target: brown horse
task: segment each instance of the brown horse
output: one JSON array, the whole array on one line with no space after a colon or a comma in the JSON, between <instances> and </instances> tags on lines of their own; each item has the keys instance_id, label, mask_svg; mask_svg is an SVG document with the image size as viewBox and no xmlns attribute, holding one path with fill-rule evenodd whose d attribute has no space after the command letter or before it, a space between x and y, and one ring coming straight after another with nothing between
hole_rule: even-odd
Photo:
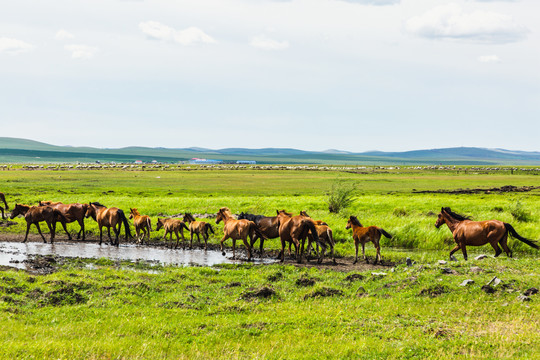
<instances>
[{"instance_id":1,"label":"brown horse","mask_svg":"<svg viewBox=\"0 0 540 360\"><path fill-rule=\"evenodd\" d=\"M140 215L140 214L137 208L130 208L130 212L129 219L133 219L133 221L137 237L138 242L143 243L144 237L147 235L150 241L151 223L151 218L147 215ZM142 238L140 233L142 230Z\"/></svg>"},{"instance_id":2,"label":"brown horse","mask_svg":"<svg viewBox=\"0 0 540 360\"><path fill-rule=\"evenodd\" d=\"M300 215L310 218L314 224L319 238L319 242L316 242L317 246L317 255L319 256L318 263L320 263L323 261L327 246L329 246L331 250L331 254L334 264L336 263L334 253L334 244L333 233L329 226L325 222L321 220L314 220L308 215L306 211L301 211ZM307 245L308 252L308 257L310 256L313 239L309 235L308 246ZM318 250L319 245L322 247L320 255Z\"/></svg>"},{"instance_id":3,"label":"brown horse","mask_svg":"<svg viewBox=\"0 0 540 360\"><path fill-rule=\"evenodd\" d=\"M81 239L81 232L82 234L82 240L85 241L85 231L84 220L86 212L88 208L88 204L72 203L74 204L64 204L60 202L44 201L40 201L39 204L41 206L51 206L55 208L60 211L65 218L67 223L69 223L77 221L80 226L80 229L77 235L77 239ZM71 236L68 232L68 237L71 241Z\"/></svg>"},{"instance_id":4,"label":"brown horse","mask_svg":"<svg viewBox=\"0 0 540 360\"><path fill-rule=\"evenodd\" d=\"M260 232L257 226L254 222L244 219L238 220L233 218L233 217L228 207L219 208L216 219L216 224L222 221L224 222L224 235L220 243L222 254L225 257L225 253L223 250L223 244L226 239L231 238L233 246L233 259L235 259L235 250L236 240L242 239L248 252L248 261L251 260L252 253L251 252L251 247L247 240L249 235L251 241L253 241L254 235L257 234L263 238L266 236Z\"/></svg>"},{"instance_id":5,"label":"brown horse","mask_svg":"<svg viewBox=\"0 0 540 360\"><path fill-rule=\"evenodd\" d=\"M10 219L14 219L17 215L23 215L27 223L27 229L23 243L27 241L27 240L30 227L33 223L37 228L45 244L46 241L40 229L39 222L45 221L50 231L50 240L52 244L55 237L56 224L57 220L61 222L65 229L66 225L66 221L60 211L50 206L32 206L20 204L17 204L11 213Z\"/></svg>"},{"instance_id":6,"label":"brown horse","mask_svg":"<svg viewBox=\"0 0 540 360\"><path fill-rule=\"evenodd\" d=\"M215 235L213 228L209 223L202 221L196 221L194 217L189 213L185 213L183 220L189 224L190 238L190 249L192 248L193 234L197 235L199 245L201 245L200 236L201 234L205 242L205 246L204 249L207 250L207 243L209 236L208 231Z\"/></svg>"},{"instance_id":7,"label":"brown horse","mask_svg":"<svg viewBox=\"0 0 540 360\"><path fill-rule=\"evenodd\" d=\"M267 239L279 238L279 220L277 216L271 217L260 215L247 214L242 212L238 217L239 220L244 219L252 221L256 224L259 230L266 237L261 237L256 233L251 241L250 245L252 248L257 240L260 239L260 257L263 258L264 246L264 240Z\"/></svg>"},{"instance_id":8,"label":"brown horse","mask_svg":"<svg viewBox=\"0 0 540 360\"><path fill-rule=\"evenodd\" d=\"M467 260L467 255L466 246L480 246L489 243L495 251L495 257L499 256L502 252L498 244L502 246L508 257L512 257L512 253L507 244L508 233L519 240L534 248L538 249L540 247L532 240L526 239L519 235L511 225L498 220L478 221L471 221L470 218L453 212L449 207L442 207L435 224L437 228L446 223L452 234L457 245L450 251L450 259L453 259L453 255L457 250L461 249L465 260Z\"/></svg>"},{"instance_id":9,"label":"brown horse","mask_svg":"<svg viewBox=\"0 0 540 360\"><path fill-rule=\"evenodd\" d=\"M4 193L0 193L0 200L2 200L5 205L5 210L8 210L9 208L7 203L5 197ZM0 210L2 214L2 219L5 219L4 208L0 206Z\"/></svg>"},{"instance_id":10,"label":"brown horse","mask_svg":"<svg viewBox=\"0 0 540 360\"><path fill-rule=\"evenodd\" d=\"M309 218L301 215L291 216L292 214L288 213L284 210L277 210L277 215L280 224L279 229L279 234L282 246L281 251L278 256L283 263L284 259L285 242L293 243L295 246L295 254L298 263L301 263L304 249L304 241L309 234L315 242L319 242L318 234L313 221ZM300 239L302 243L300 247Z\"/></svg>"},{"instance_id":11,"label":"brown horse","mask_svg":"<svg viewBox=\"0 0 540 360\"><path fill-rule=\"evenodd\" d=\"M130 232L129 223L123 211L117 207L108 208L97 202L90 202L88 206L85 217L92 217L98 224L100 235L100 246L102 243L102 229L104 225L107 228L109 240L111 245L119 246L119 239L122 223L124 224L125 234L126 240L132 237ZM111 238L110 231L111 226L113 228L115 235L115 241L113 242Z\"/></svg>"},{"instance_id":12,"label":"brown horse","mask_svg":"<svg viewBox=\"0 0 540 360\"><path fill-rule=\"evenodd\" d=\"M188 228L182 220L173 218L166 218L162 219L158 218L156 227L156 231L158 231L164 227L165 231L163 239L167 240L166 239L167 234L170 234L170 246L171 250L173 241L172 236L173 232L176 234L177 240L175 248L178 248L179 240L179 231L182 238L182 248L185 249L185 238L183 233L183 229L189 230Z\"/></svg>"},{"instance_id":13,"label":"brown horse","mask_svg":"<svg viewBox=\"0 0 540 360\"><path fill-rule=\"evenodd\" d=\"M392 236L381 228L375 226L363 227L359 221L356 216L350 216L346 226L346 230L352 228L353 236L355 243L355 249L356 253L355 260L352 264L356 264L358 260L358 245L361 244L362 246L362 254L364 259L368 264L368 260L365 254L365 243L369 242L369 241L373 242L377 252L374 263L375 265L379 259L382 261L382 257L380 253L380 246L379 242L381 235L383 235L391 240Z\"/></svg>"}]
</instances>

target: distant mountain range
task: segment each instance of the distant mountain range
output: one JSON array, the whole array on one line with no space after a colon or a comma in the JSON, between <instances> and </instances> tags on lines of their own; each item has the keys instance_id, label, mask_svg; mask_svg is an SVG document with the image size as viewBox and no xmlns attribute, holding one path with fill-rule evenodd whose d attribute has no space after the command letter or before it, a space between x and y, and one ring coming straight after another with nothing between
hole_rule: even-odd
<instances>
[{"instance_id":1,"label":"distant mountain range","mask_svg":"<svg viewBox=\"0 0 540 360\"><path fill-rule=\"evenodd\" d=\"M264 148L260 149L230 148L216 150L196 147L184 148L168 148L128 147L115 149L109 148L78 147L70 146L57 146L26 139L0 137L0 163L61 163L118 162L129 163L138 160L145 162L154 161L168 163L186 162L193 158L202 158L232 162L239 160L252 160L262 164L356 164L371 165L376 164L385 165L389 164L400 165L430 164L491 165L540 165L540 152L513 151L502 149L490 149L471 147L464 147L394 152L371 151L360 153L355 153L333 149L319 152L313 151L306 151L289 148Z\"/></svg>"}]
</instances>

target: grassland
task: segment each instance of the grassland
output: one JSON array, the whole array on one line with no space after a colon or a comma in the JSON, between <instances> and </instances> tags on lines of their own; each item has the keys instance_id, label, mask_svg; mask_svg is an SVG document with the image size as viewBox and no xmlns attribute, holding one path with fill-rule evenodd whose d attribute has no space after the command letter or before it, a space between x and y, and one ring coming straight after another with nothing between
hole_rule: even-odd
<instances>
[{"instance_id":1,"label":"grassland","mask_svg":"<svg viewBox=\"0 0 540 360\"><path fill-rule=\"evenodd\" d=\"M538 175L480 172L422 172L407 170L379 173L276 171L18 171L0 171L0 191L5 193L11 206L14 202L33 203L45 199L67 202L99 201L108 206L135 207L154 218L184 212L215 213L220 206L229 206L233 212L247 211L269 215L282 208L295 212L306 209L312 217L326 220L335 231L339 256L353 255L352 237L344 228L347 215L356 214L364 224L381 226L395 236L383 244L382 254L389 266L345 273L321 268L305 268L287 265L225 265L213 267L147 267L101 259L56 259L51 274L41 275L7 269L0 272L0 358L119 359L258 358L262 359L323 358L382 359L403 358L496 358L529 359L540 354L540 295L530 295L528 302L517 298L528 289L540 286L538 253L518 242L510 241L516 257L462 261L439 265L437 260L446 258L452 242L448 228L434 229L435 216L442 205L478 219L496 218L512 223L520 235L537 240L540 233L539 191L469 195L419 194L412 190L427 190L538 185ZM354 186L357 192L352 206L339 214L328 214L325 202L326 194L336 181ZM5 234L19 235L24 229L22 218L17 225L0 229ZM504 281L487 294L480 288L496 276ZM513 214L519 208L529 215L521 222ZM481 252L491 254L491 247L470 251L472 257ZM466 278L476 281L468 286L459 286ZM416 262L411 267L404 264L407 256ZM278 248L277 240L267 242L269 248ZM93 222L87 221L90 232L97 231ZM373 247L367 246L368 255L374 256ZM74 232L79 226L69 225Z\"/></svg>"}]
</instances>

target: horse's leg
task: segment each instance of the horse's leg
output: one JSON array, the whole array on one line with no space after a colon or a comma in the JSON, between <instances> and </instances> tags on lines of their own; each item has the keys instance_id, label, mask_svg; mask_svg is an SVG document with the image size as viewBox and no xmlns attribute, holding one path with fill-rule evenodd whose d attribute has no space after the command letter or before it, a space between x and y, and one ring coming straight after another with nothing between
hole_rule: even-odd
<instances>
[{"instance_id":1,"label":"horse's leg","mask_svg":"<svg viewBox=\"0 0 540 360\"><path fill-rule=\"evenodd\" d=\"M65 221L61 221L61 224L66 233L68 237L68 240L72 240L72 238L70 234L67 229L66 223Z\"/></svg>"},{"instance_id":2,"label":"horse's leg","mask_svg":"<svg viewBox=\"0 0 540 360\"><path fill-rule=\"evenodd\" d=\"M326 244L322 243L320 244L321 248L320 252L321 253L317 254L319 258L318 261L319 265L323 261L326 250Z\"/></svg>"},{"instance_id":3,"label":"horse's leg","mask_svg":"<svg viewBox=\"0 0 540 360\"><path fill-rule=\"evenodd\" d=\"M248 261L250 261L252 256L250 243L248 241L247 237L243 239L244 244L248 251Z\"/></svg>"},{"instance_id":4,"label":"horse's leg","mask_svg":"<svg viewBox=\"0 0 540 360\"><path fill-rule=\"evenodd\" d=\"M192 249L193 235L194 234L192 230L190 230L190 249ZM200 244L200 239L199 242Z\"/></svg>"},{"instance_id":5,"label":"horse's leg","mask_svg":"<svg viewBox=\"0 0 540 360\"><path fill-rule=\"evenodd\" d=\"M363 242L361 243L362 247L362 251L363 259L367 262L365 263L369 263L369 261L365 254L365 242Z\"/></svg>"},{"instance_id":6,"label":"horse's leg","mask_svg":"<svg viewBox=\"0 0 540 360\"><path fill-rule=\"evenodd\" d=\"M355 259L353 263L354 264L356 264L358 260L358 248L359 242L355 240Z\"/></svg>"},{"instance_id":7,"label":"horse's leg","mask_svg":"<svg viewBox=\"0 0 540 360\"><path fill-rule=\"evenodd\" d=\"M499 242L503 248L507 255L507 256L511 258L512 256L512 252L509 248L507 244L507 239L508 235L506 233L499 241Z\"/></svg>"},{"instance_id":8,"label":"horse's leg","mask_svg":"<svg viewBox=\"0 0 540 360\"><path fill-rule=\"evenodd\" d=\"M112 246L113 244L110 232L110 226L107 226L107 227L109 242Z\"/></svg>"},{"instance_id":9,"label":"horse's leg","mask_svg":"<svg viewBox=\"0 0 540 360\"><path fill-rule=\"evenodd\" d=\"M200 232L196 232L198 242L199 248L201 245L200 236ZM203 237L204 239L204 234Z\"/></svg>"},{"instance_id":10,"label":"horse's leg","mask_svg":"<svg viewBox=\"0 0 540 360\"><path fill-rule=\"evenodd\" d=\"M281 262L284 262L284 257L285 245L285 241L280 235L281 245L281 250L277 257L277 259L281 259Z\"/></svg>"},{"instance_id":11,"label":"horse's leg","mask_svg":"<svg viewBox=\"0 0 540 360\"><path fill-rule=\"evenodd\" d=\"M301 249L300 245L300 241L297 239L293 238L294 243L295 247L295 253L297 261L298 264L302 263L303 248Z\"/></svg>"},{"instance_id":12,"label":"horse's leg","mask_svg":"<svg viewBox=\"0 0 540 360\"><path fill-rule=\"evenodd\" d=\"M182 247L185 251L186 246L186 242L187 242L185 239L184 235L183 230L181 227L180 230L179 229L182 239ZM177 235L178 237L178 234Z\"/></svg>"},{"instance_id":13,"label":"horse's leg","mask_svg":"<svg viewBox=\"0 0 540 360\"><path fill-rule=\"evenodd\" d=\"M207 250L207 243L209 236L208 232L205 230L204 234L203 232L203 237L205 242L205 246L204 249Z\"/></svg>"},{"instance_id":14,"label":"horse's leg","mask_svg":"<svg viewBox=\"0 0 540 360\"><path fill-rule=\"evenodd\" d=\"M233 254L233 260L236 259L235 256L235 249L236 239L234 238L232 238L232 242Z\"/></svg>"},{"instance_id":15,"label":"horse's leg","mask_svg":"<svg viewBox=\"0 0 540 360\"><path fill-rule=\"evenodd\" d=\"M450 251L449 256L452 261L453 254L460 249L461 245L460 247L459 243Z\"/></svg>"},{"instance_id":16,"label":"horse's leg","mask_svg":"<svg viewBox=\"0 0 540 360\"><path fill-rule=\"evenodd\" d=\"M84 223L84 219L80 219L82 220L78 220L78 222L80 226L80 231L79 231L77 239L80 239L82 232L82 239L84 242L85 238L85 232Z\"/></svg>"},{"instance_id":17,"label":"horse's leg","mask_svg":"<svg viewBox=\"0 0 540 360\"><path fill-rule=\"evenodd\" d=\"M23 242L24 244L27 240L27 236L28 238L29 231L31 224L32 223L27 222L27 228L25 236L25 240L24 238Z\"/></svg>"},{"instance_id":18,"label":"horse's leg","mask_svg":"<svg viewBox=\"0 0 540 360\"><path fill-rule=\"evenodd\" d=\"M49 228L50 233L50 237L51 245L54 241L56 227L56 223L53 219L52 223L47 221L46 222L48 228Z\"/></svg>"},{"instance_id":19,"label":"horse's leg","mask_svg":"<svg viewBox=\"0 0 540 360\"><path fill-rule=\"evenodd\" d=\"M495 254L494 257L498 257L502 252L502 251L499 246L497 242L490 242L490 244L493 248L495 250Z\"/></svg>"},{"instance_id":20,"label":"horse's leg","mask_svg":"<svg viewBox=\"0 0 540 360\"><path fill-rule=\"evenodd\" d=\"M35 223L35 224L38 230L38 231L42 238L44 243L46 243L46 240L43 234L42 233L38 222Z\"/></svg>"},{"instance_id":21,"label":"horse's leg","mask_svg":"<svg viewBox=\"0 0 540 360\"><path fill-rule=\"evenodd\" d=\"M468 259L466 248L466 245L464 243L461 245L461 249L465 260L469 260Z\"/></svg>"},{"instance_id":22,"label":"horse's leg","mask_svg":"<svg viewBox=\"0 0 540 360\"><path fill-rule=\"evenodd\" d=\"M224 251L223 250L223 244L226 239L228 239L229 236L228 235L224 235L222 239L221 240L220 245L220 249L222 253L223 257L224 256L226 255Z\"/></svg>"},{"instance_id":23,"label":"horse's leg","mask_svg":"<svg viewBox=\"0 0 540 360\"><path fill-rule=\"evenodd\" d=\"M1 207L0 206L0 210L2 214L2 219L5 219L4 209Z\"/></svg>"},{"instance_id":24,"label":"horse's leg","mask_svg":"<svg viewBox=\"0 0 540 360\"><path fill-rule=\"evenodd\" d=\"M99 224L98 223L99 231L100 240L99 245L103 244L102 243L102 237L103 233L102 229L103 225Z\"/></svg>"},{"instance_id":25,"label":"horse's leg","mask_svg":"<svg viewBox=\"0 0 540 360\"><path fill-rule=\"evenodd\" d=\"M382 261L382 259L380 253L380 244L378 239L374 244L376 249L376 256L374 264L377 264L378 261Z\"/></svg>"}]
</instances>

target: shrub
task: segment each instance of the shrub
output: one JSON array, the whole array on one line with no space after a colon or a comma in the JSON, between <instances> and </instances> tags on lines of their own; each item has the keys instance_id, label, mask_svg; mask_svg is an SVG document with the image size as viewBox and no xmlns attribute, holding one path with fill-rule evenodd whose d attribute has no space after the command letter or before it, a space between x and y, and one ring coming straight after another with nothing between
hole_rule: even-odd
<instances>
[{"instance_id":1,"label":"shrub","mask_svg":"<svg viewBox=\"0 0 540 360\"><path fill-rule=\"evenodd\" d=\"M333 184L331 191L328 196L327 201L328 208L331 213L339 213L343 209L347 207L352 203L353 199L353 193L354 189L352 187L348 187L340 184Z\"/></svg>"},{"instance_id":2,"label":"shrub","mask_svg":"<svg viewBox=\"0 0 540 360\"><path fill-rule=\"evenodd\" d=\"M526 210L523 206L520 201L516 201L513 207L510 212L514 218L518 221L523 222L527 222L531 220L531 216L530 212Z\"/></svg>"}]
</instances>

